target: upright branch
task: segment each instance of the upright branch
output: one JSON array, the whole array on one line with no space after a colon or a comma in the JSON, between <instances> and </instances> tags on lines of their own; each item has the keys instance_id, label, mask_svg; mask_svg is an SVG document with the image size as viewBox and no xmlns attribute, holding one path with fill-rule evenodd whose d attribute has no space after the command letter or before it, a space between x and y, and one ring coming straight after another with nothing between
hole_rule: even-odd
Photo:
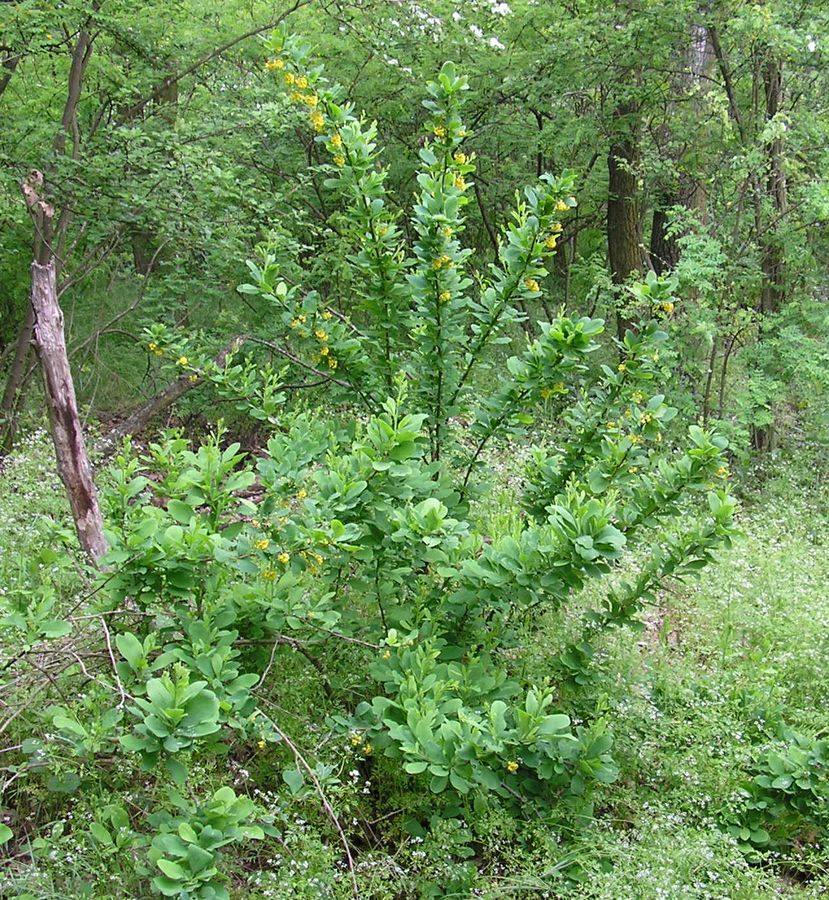
<instances>
[{"instance_id":1,"label":"upright branch","mask_svg":"<svg viewBox=\"0 0 829 900\"><path fill-rule=\"evenodd\" d=\"M40 242L43 256L32 263L31 305L35 346L43 370L45 396L49 413L58 469L67 493L80 544L93 561L97 562L108 548L103 533L103 522L78 412L75 391L66 349L63 315L57 299L55 256L49 250L54 208L39 195L43 185L43 174L34 170L22 184L22 190Z\"/></svg>"}]
</instances>

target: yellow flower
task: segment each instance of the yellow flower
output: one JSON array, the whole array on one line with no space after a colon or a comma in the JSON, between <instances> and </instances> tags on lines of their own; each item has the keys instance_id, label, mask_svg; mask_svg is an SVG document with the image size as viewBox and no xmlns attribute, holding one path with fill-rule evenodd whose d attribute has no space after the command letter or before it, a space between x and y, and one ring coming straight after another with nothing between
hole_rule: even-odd
<instances>
[{"instance_id":1,"label":"yellow flower","mask_svg":"<svg viewBox=\"0 0 829 900\"><path fill-rule=\"evenodd\" d=\"M350 736L350 741L353 747L359 747L363 742L362 737L359 733L355 733Z\"/></svg>"},{"instance_id":2,"label":"yellow flower","mask_svg":"<svg viewBox=\"0 0 829 900\"><path fill-rule=\"evenodd\" d=\"M546 239L545 243L545 247L549 250L554 250L557 246L557 236L551 233Z\"/></svg>"},{"instance_id":3,"label":"yellow flower","mask_svg":"<svg viewBox=\"0 0 829 900\"><path fill-rule=\"evenodd\" d=\"M633 444L641 443L641 437L637 434L631 433L627 435L628 440Z\"/></svg>"},{"instance_id":4,"label":"yellow flower","mask_svg":"<svg viewBox=\"0 0 829 900\"><path fill-rule=\"evenodd\" d=\"M321 358L329 355L331 349L327 346L323 346L320 350L320 356Z\"/></svg>"},{"instance_id":5,"label":"yellow flower","mask_svg":"<svg viewBox=\"0 0 829 900\"><path fill-rule=\"evenodd\" d=\"M382 655L382 659L387 660L391 658L391 654L390 651L386 650Z\"/></svg>"},{"instance_id":6,"label":"yellow flower","mask_svg":"<svg viewBox=\"0 0 829 900\"><path fill-rule=\"evenodd\" d=\"M527 278L524 283L525 287L531 292L536 293L540 291L539 283L533 278Z\"/></svg>"},{"instance_id":7,"label":"yellow flower","mask_svg":"<svg viewBox=\"0 0 829 900\"><path fill-rule=\"evenodd\" d=\"M366 756L372 755L373 751L373 746L370 744L366 744L362 749L363 754Z\"/></svg>"},{"instance_id":8,"label":"yellow flower","mask_svg":"<svg viewBox=\"0 0 829 900\"><path fill-rule=\"evenodd\" d=\"M446 239L451 238L453 234L453 229L447 225L441 228L441 233Z\"/></svg>"},{"instance_id":9,"label":"yellow flower","mask_svg":"<svg viewBox=\"0 0 829 900\"><path fill-rule=\"evenodd\" d=\"M569 210L568 204L562 200L558 200L555 205L555 210L559 212L563 212Z\"/></svg>"},{"instance_id":10,"label":"yellow flower","mask_svg":"<svg viewBox=\"0 0 829 900\"><path fill-rule=\"evenodd\" d=\"M341 135L337 133L333 135L331 139L331 143L333 146L338 148L342 146L343 141Z\"/></svg>"},{"instance_id":11,"label":"yellow flower","mask_svg":"<svg viewBox=\"0 0 829 900\"><path fill-rule=\"evenodd\" d=\"M266 71L275 71L283 69L285 64L283 59L278 58L269 60L265 63L264 67Z\"/></svg>"},{"instance_id":12,"label":"yellow flower","mask_svg":"<svg viewBox=\"0 0 829 900\"><path fill-rule=\"evenodd\" d=\"M163 352L160 348L153 351L153 352L155 356L159 357L163 355Z\"/></svg>"},{"instance_id":13,"label":"yellow flower","mask_svg":"<svg viewBox=\"0 0 829 900\"><path fill-rule=\"evenodd\" d=\"M268 538L263 538L256 541L254 545L256 549L264 551L268 549L270 542Z\"/></svg>"},{"instance_id":14,"label":"yellow flower","mask_svg":"<svg viewBox=\"0 0 829 900\"><path fill-rule=\"evenodd\" d=\"M549 387L545 387L540 390L540 395L542 399L547 400L553 394L553 390Z\"/></svg>"},{"instance_id":15,"label":"yellow flower","mask_svg":"<svg viewBox=\"0 0 829 900\"><path fill-rule=\"evenodd\" d=\"M640 391L636 391L632 394L632 398L635 403L642 403L645 398L644 393Z\"/></svg>"},{"instance_id":16,"label":"yellow flower","mask_svg":"<svg viewBox=\"0 0 829 900\"><path fill-rule=\"evenodd\" d=\"M284 551L277 555L277 559L281 564L286 565L290 562L290 554Z\"/></svg>"},{"instance_id":17,"label":"yellow flower","mask_svg":"<svg viewBox=\"0 0 829 900\"><path fill-rule=\"evenodd\" d=\"M307 105L312 108L315 108L318 104L319 100L317 94L309 94L304 96L303 101Z\"/></svg>"},{"instance_id":18,"label":"yellow flower","mask_svg":"<svg viewBox=\"0 0 829 900\"><path fill-rule=\"evenodd\" d=\"M304 500L307 496L307 492L305 489L301 489L297 492L296 497L296 499L300 501Z\"/></svg>"},{"instance_id":19,"label":"yellow flower","mask_svg":"<svg viewBox=\"0 0 829 900\"><path fill-rule=\"evenodd\" d=\"M457 151L453 157L455 163L459 165L463 165L467 162L467 158L465 154L461 151Z\"/></svg>"},{"instance_id":20,"label":"yellow flower","mask_svg":"<svg viewBox=\"0 0 829 900\"><path fill-rule=\"evenodd\" d=\"M315 130L319 133L324 129L324 116L319 110L315 109L309 116L310 121Z\"/></svg>"},{"instance_id":21,"label":"yellow flower","mask_svg":"<svg viewBox=\"0 0 829 900\"><path fill-rule=\"evenodd\" d=\"M271 568L267 568L261 571L262 578L267 581L271 581L276 580L277 574L275 570Z\"/></svg>"},{"instance_id":22,"label":"yellow flower","mask_svg":"<svg viewBox=\"0 0 829 900\"><path fill-rule=\"evenodd\" d=\"M196 374L191 374L188 378L189 382L194 384L199 381L199 376Z\"/></svg>"},{"instance_id":23,"label":"yellow flower","mask_svg":"<svg viewBox=\"0 0 829 900\"><path fill-rule=\"evenodd\" d=\"M674 302L667 302L662 304L662 308L666 313L671 314L674 310Z\"/></svg>"},{"instance_id":24,"label":"yellow flower","mask_svg":"<svg viewBox=\"0 0 829 900\"><path fill-rule=\"evenodd\" d=\"M266 747L266 743L265 741L260 739L257 743L257 747L260 749L264 749L265 745Z\"/></svg>"},{"instance_id":25,"label":"yellow flower","mask_svg":"<svg viewBox=\"0 0 829 900\"><path fill-rule=\"evenodd\" d=\"M658 433L655 439L657 443L661 443L663 439L662 434L660 433Z\"/></svg>"},{"instance_id":26,"label":"yellow flower","mask_svg":"<svg viewBox=\"0 0 829 900\"><path fill-rule=\"evenodd\" d=\"M433 131L434 135L439 138L444 138L446 135L446 129L442 126L434 126Z\"/></svg>"},{"instance_id":27,"label":"yellow flower","mask_svg":"<svg viewBox=\"0 0 829 900\"><path fill-rule=\"evenodd\" d=\"M629 466L631 467L628 467L628 473L630 474L634 474L638 471L637 467L633 466Z\"/></svg>"},{"instance_id":28,"label":"yellow flower","mask_svg":"<svg viewBox=\"0 0 829 900\"><path fill-rule=\"evenodd\" d=\"M286 72L283 77L285 84L289 86L293 85L296 81L295 75L291 72Z\"/></svg>"},{"instance_id":29,"label":"yellow flower","mask_svg":"<svg viewBox=\"0 0 829 900\"><path fill-rule=\"evenodd\" d=\"M299 76L296 80L297 87L303 89L307 87L309 83L307 77L303 76Z\"/></svg>"},{"instance_id":30,"label":"yellow flower","mask_svg":"<svg viewBox=\"0 0 829 900\"><path fill-rule=\"evenodd\" d=\"M189 359L185 356L180 356L177 361L178 365L183 367L188 365Z\"/></svg>"},{"instance_id":31,"label":"yellow flower","mask_svg":"<svg viewBox=\"0 0 829 900\"><path fill-rule=\"evenodd\" d=\"M506 767L507 771L511 774L515 773L518 770L519 766L518 762L514 760L511 760L506 763Z\"/></svg>"},{"instance_id":32,"label":"yellow flower","mask_svg":"<svg viewBox=\"0 0 829 900\"><path fill-rule=\"evenodd\" d=\"M467 186L464 178L460 175L455 178L454 183L454 187L460 191L464 191Z\"/></svg>"},{"instance_id":33,"label":"yellow flower","mask_svg":"<svg viewBox=\"0 0 829 900\"><path fill-rule=\"evenodd\" d=\"M251 525L256 528L260 528L260 521L257 519L252 519L251 521Z\"/></svg>"},{"instance_id":34,"label":"yellow flower","mask_svg":"<svg viewBox=\"0 0 829 900\"><path fill-rule=\"evenodd\" d=\"M616 427L616 422L613 420L608 420L607 425L608 428L612 429Z\"/></svg>"},{"instance_id":35,"label":"yellow flower","mask_svg":"<svg viewBox=\"0 0 829 900\"><path fill-rule=\"evenodd\" d=\"M439 270L445 267L450 267L452 264L452 258L445 254L435 259L432 263L432 270Z\"/></svg>"},{"instance_id":36,"label":"yellow flower","mask_svg":"<svg viewBox=\"0 0 829 900\"><path fill-rule=\"evenodd\" d=\"M322 342L328 342L328 334L322 329L317 329L314 333L318 340Z\"/></svg>"},{"instance_id":37,"label":"yellow flower","mask_svg":"<svg viewBox=\"0 0 829 900\"><path fill-rule=\"evenodd\" d=\"M328 362L328 366L332 369L336 369L338 365L338 364L337 360L333 357L329 357Z\"/></svg>"},{"instance_id":38,"label":"yellow flower","mask_svg":"<svg viewBox=\"0 0 829 900\"><path fill-rule=\"evenodd\" d=\"M729 472L728 468L725 466L721 466L717 469L715 474L719 477L724 478L728 476Z\"/></svg>"},{"instance_id":39,"label":"yellow flower","mask_svg":"<svg viewBox=\"0 0 829 900\"><path fill-rule=\"evenodd\" d=\"M321 318L326 321L330 320L332 317L332 313L328 311L326 311L321 314Z\"/></svg>"},{"instance_id":40,"label":"yellow flower","mask_svg":"<svg viewBox=\"0 0 829 900\"><path fill-rule=\"evenodd\" d=\"M339 167L343 167L346 161L344 156L342 154L338 154L333 157L333 161L335 165Z\"/></svg>"},{"instance_id":41,"label":"yellow flower","mask_svg":"<svg viewBox=\"0 0 829 900\"><path fill-rule=\"evenodd\" d=\"M151 351L155 352L158 348L158 346L156 342L150 342L148 345L148 349Z\"/></svg>"},{"instance_id":42,"label":"yellow flower","mask_svg":"<svg viewBox=\"0 0 829 900\"><path fill-rule=\"evenodd\" d=\"M653 418L652 414L648 413L642 413L639 418L640 424L644 425L650 423Z\"/></svg>"},{"instance_id":43,"label":"yellow flower","mask_svg":"<svg viewBox=\"0 0 829 900\"><path fill-rule=\"evenodd\" d=\"M560 222L556 222L551 226L551 230L555 235L559 234L563 231L563 227Z\"/></svg>"},{"instance_id":44,"label":"yellow flower","mask_svg":"<svg viewBox=\"0 0 829 900\"><path fill-rule=\"evenodd\" d=\"M619 372L623 372L627 370L627 367L625 362L621 362L617 367L617 368Z\"/></svg>"},{"instance_id":45,"label":"yellow flower","mask_svg":"<svg viewBox=\"0 0 829 900\"><path fill-rule=\"evenodd\" d=\"M444 291L439 294L439 302L443 303L448 302L451 298L451 293L448 291Z\"/></svg>"}]
</instances>

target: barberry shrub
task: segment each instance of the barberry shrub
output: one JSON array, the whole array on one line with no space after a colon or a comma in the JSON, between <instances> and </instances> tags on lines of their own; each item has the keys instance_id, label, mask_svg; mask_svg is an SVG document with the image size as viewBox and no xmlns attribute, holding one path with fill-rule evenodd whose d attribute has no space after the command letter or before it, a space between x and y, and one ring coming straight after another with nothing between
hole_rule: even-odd
<instances>
[{"instance_id":1,"label":"barberry shrub","mask_svg":"<svg viewBox=\"0 0 829 900\"><path fill-rule=\"evenodd\" d=\"M544 177L522 192L487 274L470 274L471 252L460 244L474 162L460 110L467 83L449 63L427 88L427 138L419 152L418 194L408 223L387 195L374 126L357 116L299 41L276 34L268 68L285 82L331 162L326 188L340 199L332 226L342 246L341 294L311 290L280 273L301 266L266 247L242 291L265 299L274 325L266 338L299 368L310 369L331 388L332 404L314 413L260 411L259 420L276 423L264 452L253 459L219 434L195 448L178 435L166 436L140 457L127 446L118 458L105 500L111 549L99 596L110 612L118 715L105 723L84 722L63 709L53 723L80 756L119 751L174 783L185 783L195 758L288 743L284 780L293 793L322 788L333 770L300 754L270 700L285 652L313 661L326 694L330 726L350 752L377 759L458 804L497 802L542 816L559 808L588 813L594 786L613 782L612 721L572 722L555 679L534 684L520 658L541 614L567 608L590 581L606 584L583 618L583 632L566 657L575 684L589 683L592 647L603 627L637 624L637 615L665 583L700 571L729 539L734 503L725 491L725 440L693 424L678 443L674 411L653 387L663 376L666 334L647 316L621 339L606 338L605 364L596 363L604 322L565 315L540 323L522 351L495 367L496 347L514 340L523 307L539 302L548 258L556 251L561 218L575 205L572 176ZM482 467L491 445L525 433L541 409L556 429L538 436L523 478L522 517L510 534L488 535L479 508ZM231 839L260 835L246 806L244 829L228 837L179 825L152 840L157 889L166 893L203 882L222 895L210 848ZM646 288L655 315L671 302L671 283L652 278ZM198 807L183 809L174 788L175 814L200 823ZM207 871L192 867L190 846L198 843ZM269 378L268 398L283 397ZM344 647L354 663L343 675ZM98 734L94 746L78 736Z\"/></svg>"}]
</instances>

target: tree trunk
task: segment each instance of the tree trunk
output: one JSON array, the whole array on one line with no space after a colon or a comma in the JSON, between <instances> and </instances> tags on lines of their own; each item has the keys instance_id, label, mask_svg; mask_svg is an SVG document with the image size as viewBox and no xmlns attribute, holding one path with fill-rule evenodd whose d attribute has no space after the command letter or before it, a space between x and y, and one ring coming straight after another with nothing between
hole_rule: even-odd
<instances>
[{"instance_id":1,"label":"tree trunk","mask_svg":"<svg viewBox=\"0 0 829 900\"><path fill-rule=\"evenodd\" d=\"M675 233L670 235L667 230L669 223L666 209L679 202L677 197L664 197L661 203L653 211L651 235L649 253L651 264L655 272L660 275L675 268L679 260L679 247Z\"/></svg>"},{"instance_id":2,"label":"tree trunk","mask_svg":"<svg viewBox=\"0 0 829 900\"><path fill-rule=\"evenodd\" d=\"M53 258L47 264L31 263L32 281L31 302L34 315L34 333L36 350L42 366L45 395L51 423L51 430L55 448L58 471L66 489L80 544L93 561L97 562L108 549L103 533L103 522L78 412L74 387L66 350L62 312L58 304L55 265Z\"/></svg>"},{"instance_id":3,"label":"tree trunk","mask_svg":"<svg viewBox=\"0 0 829 900\"><path fill-rule=\"evenodd\" d=\"M27 310L26 317L19 331L14 358L7 379L3 397L0 406L0 448L7 451L13 446L17 429L17 419L18 397L22 384L33 336L33 311L29 303Z\"/></svg>"},{"instance_id":4,"label":"tree trunk","mask_svg":"<svg viewBox=\"0 0 829 900\"><path fill-rule=\"evenodd\" d=\"M784 263L782 249L772 227L767 225L762 236L761 255L761 266L763 274L763 283L759 310L764 314L771 314L777 311L784 301ZM778 138L766 145L766 192L771 201L774 216L779 219L788 209L786 178L782 160L783 152L782 141ZM778 114L782 100L782 68L778 60L769 59L764 68L764 84L766 99L765 119L768 123Z\"/></svg>"},{"instance_id":5,"label":"tree trunk","mask_svg":"<svg viewBox=\"0 0 829 900\"><path fill-rule=\"evenodd\" d=\"M779 311L785 300L785 284L783 251L776 233L775 222L760 222L760 260L763 277L759 305L759 310L762 316L772 315ZM786 175L784 170L782 141L778 138L766 144L766 167L765 192L771 202L772 216L777 220L784 216L788 208ZM763 86L765 90L765 119L768 123L776 116L782 104L783 90L782 66L779 60L769 55L763 68ZM774 438L773 426L752 426L751 433L752 446L759 451L772 449ZM762 341L762 329L758 339Z\"/></svg>"},{"instance_id":6,"label":"tree trunk","mask_svg":"<svg viewBox=\"0 0 829 900\"><path fill-rule=\"evenodd\" d=\"M667 235L666 230L668 223L667 210L673 206L682 206L699 212L701 220L705 218L706 198L704 189L692 173L685 172L678 175L672 184L664 187L653 211L650 245L651 264L658 275L675 268L679 260L680 252L677 234ZM692 92L699 84L713 57L708 30L704 25L693 24L690 31L688 44L683 50L680 62L682 69L681 74L672 79L676 99L684 101L692 97ZM668 116L659 130L660 142L668 153L673 136L670 123L672 116L676 114L677 103L672 101L668 108ZM690 100L692 113L701 113L701 105L698 97Z\"/></svg>"},{"instance_id":7,"label":"tree trunk","mask_svg":"<svg viewBox=\"0 0 829 900\"><path fill-rule=\"evenodd\" d=\"M639 135L638 108L629 104L622 104L614 113L617 130L608 152L608 184L607 229L608 255L612 280L615 285L623 285L633 273L640 274L643 270L643 257L636 168L639 158ZM620 310L617 314L617 331L620 338L631 324Z\"/></svg>"}]
</instances>

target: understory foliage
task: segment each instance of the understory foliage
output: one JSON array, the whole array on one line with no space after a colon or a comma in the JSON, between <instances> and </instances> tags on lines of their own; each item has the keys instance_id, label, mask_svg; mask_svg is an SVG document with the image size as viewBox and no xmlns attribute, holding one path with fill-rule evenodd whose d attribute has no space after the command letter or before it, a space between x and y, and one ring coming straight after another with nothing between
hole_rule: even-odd
<instances>
[{"instance_id":1,"label":"understory foliage","mask_svg":"<svg viewBox=\"0 0 829 900\"><path fill-rule=\"evenodd\" d=\"M575 207L572 175L545 176L519 194L494 264L479 271L461 241L475 166L461 112L467 81L448 63L427 87L427 133L418 155L417 193L409 215L387 194L374 125L357 115L298 40L275 35L268 67L285 85L328 161L325 187L339 211L331 221L342 297L320 294L303 278L303 260L276 243L264 248L241 292L269 303L271 338L288 348L289 370L268 374L269 389L247 401L271 433L261 454L246 454L220 431L198 445L171 433L141 451L126 444L112 468L104 500L110 549L97 587L84 606L104 631L103 666L79 655L65 675L85 688L42 713L54 740L26 739L19 772L67 793L91 781L117 798L101 812L90 833L104 850L127 848L156 892L173 897L228 898L222 863L232 845L282 834L274 815L227 785L204 795L199 773L214 760L244 761L254 754L272 754L292 795L317 797L349 862L349 837L327 797L338 790L340 774L310 751L279 714L284 674L299 662L312 664L327 715L316 724L370 767L379 804L387 786L404 784L420 798L411 810L416 828L438 818L507 809L516 817L577 824L593 814L596 789L617 779L612 718L578 689L601 677L592 662L595 641L607 628L639 626L639 615L664 584L697 573L730 538L734 503L726 488L726 440L698 425L682 425L659 386L667 381L668 341L659 319L673 300L674 281L654 277L634 292L643 312L640 325L620 338L608 337L601 319L562 315L536 326L534 316L563 220ZM506 534L489 535L480 513L489 450L523 435L535 423L536 445L524 471L520 516ZM546 680L527 677L521 652L543 616L570 607L580 624L576 639ZM45 591L13 598L6 622L26 648L64 639L68 631ZM331 389L330 406L314 413L287 409L278 381L305 371ZM774 780L757 788L786 792L804 776L785 767L807 765L792 749L789 762L767 759ZM128 796L132 779L142 778L151 816L138 822ZM500 348L518 324L530 330L523 351L498 362ZM192 376L222 379L192 352L178 361ZM178 338L156 329L151 336L155 349ZM222 371L243 378L232 357Z\"/></svg>"}]
</instances>

